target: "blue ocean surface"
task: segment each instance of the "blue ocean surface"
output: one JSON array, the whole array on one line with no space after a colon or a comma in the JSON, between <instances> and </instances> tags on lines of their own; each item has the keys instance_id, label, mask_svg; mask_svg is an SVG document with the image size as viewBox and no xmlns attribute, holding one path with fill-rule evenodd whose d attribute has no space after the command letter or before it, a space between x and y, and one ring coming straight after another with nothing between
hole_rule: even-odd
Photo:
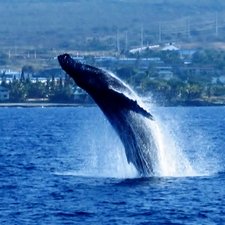
<instances>
[{"instance_id":1,"label":"blue ocean surface","mask_svg":"<svg viewBox=\"0 0 225 225\"><path fill-rule=\"evenodd\" d=\"M119 139L104 116L96 106L67 108L0 108L0 115L0 225L26 225L100 224L225 224L225 107L194 107L154 108L150 110L155 117L162 135L166 138L159 141L164 147L169 155L173 155L168 164L163 166L165 174L156 177L142 178L138 177L134 167L127 164L123 147ZM176 171L168 175L165 170L170 170L170 166L184 163L174 152L174 145L179 149L179 153L188 161L190 172Z\"/></svg>"}]
</instances>

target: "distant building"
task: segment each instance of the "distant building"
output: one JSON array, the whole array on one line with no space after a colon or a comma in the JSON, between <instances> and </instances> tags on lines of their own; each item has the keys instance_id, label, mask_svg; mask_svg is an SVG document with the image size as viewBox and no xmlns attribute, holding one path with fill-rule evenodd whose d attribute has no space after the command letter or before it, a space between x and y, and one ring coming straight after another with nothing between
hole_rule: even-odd
<instances>
[{"instance_id":1,"label":"distant building","mask_svg":"<svg viewBox=\"0 0 225 225\"><path fill-rule=\"evenodd\" d=\"M96 57L95 56L94 61L97 66L103 67L109 69L115 67L117 63L118 59L116 57L110 56L107 56L103 57Z\"/></svg>"},{"instance_id":2,"label":"distant building","mask_svg":"<svg viewBox=\"0 0 225 225\"><path fill-rule=\"evenodd\" d=\"M155 68L159 75L159 77L165 80L169 80L173 78L174 74L173 73L173 68L170 66L159 66Z\"/></svg>"},{"instance_id":3,"label":"distant building","mask_svg":"<svg viewBox=\"0 0 225 225\"><path fill-rule=\"evenodd\" d=\"M73 58L73 59L81 63L86 63L86 61L84 57L82 56L76 56L71 58Z\"/></svg>"},{"instance_id":4,"label":"distant building","mask_svg":"<svg viewBox=\"0 0 225 225\"><path fill-rule=\"evenodd\" d=\"M83 90L79 87L77 87L74 91L74 101L80 103L86 102L88 97L88 94Z\"/></svg>"},{"instance_id":5,"label":"distant building","mask_svg":"<svg viewBox=\"0 0 225 225\"><path fill-rule=\"evenodd\" d=\"M0 84L4 81L7 83L9 83L13 81L13 79L20 79L21 73L18 71L5 70L1 70L0 73Z\"/></svg>"},{"instance_id":6,"label":"distant building","mask_svg":"<svg viewBox=\"0 0 225 225\"><path fill-rule=\"evenodd\" d=\"M168 43L170 44L166 44L162 49L162 51L179 51L179 48L174 45L173 43Z\"/></svg>"},{"instance_id":7,"label":"distant building","mask_svg":"<svg viewBox=\"0 0 225 225\"><path fill-rule=\"evenodd\" d=\"M135 67L142 70L145 70L149 68L150 64L158 65L163 63L161 59L159 57L145 58L131 58L123 57L119 58L115 57L96 57L95 59L94 57L95 63L97 66L112 70L118 67Z\"/></svg>"},{"instance_id":8,"label":"distant building","mask_svg":"<svg viewBox=\"0 0 225 225\"><path fill-rule=\"evenodd\" d=\"M30 79L32 83L35 83L40 82L44 84L47 84L48 80L48 78L44 77L35 77L37 78L32 78ZM57 82L56 79L55 81ZM58 78L58 80L59 80L59 79Z\"/></svg>"},{"instance_id":9,"label":"distant building","mask_svg":"<svg viewBox=\"0 0 225 225\"><path fill-rule=\"evenodd\" d=\"M160 48L160 45L147 45L149 46L145 46L136 48L129 50L129 54L130 53L134 54L143 52L147 50L154 50Z\"/></svg>"},{"instance_id":10,"label":"distant building","mask_svg":"<svg viewBox=\"0 0 225 225\"><path fill-rule=\"evenodd\" d=\"M184 64L186 65L174 67L174 70L178 73L186 73L195 75L202 74L215 74L216 72L213 66L209 65L197 66L190 64Z\"/></svg>"},{"instance_id":11,"label":"distant building","mask_svg":"<svg viewBox=\"0 0 225 225\"><path fill-rule=\"evenodd\" d=\"M153 57L149 58L140 58L138 61L138 68L143 70L147 70L148 69L150 65L158 66L163 64L163 60L162 62L161 58L157 57Z\"/></svg>"},{"instance_id":12,"label":"distant building","mask_svg":"<svg viewBox=\"0 0 225 225\"><path fill-rule=\"evenodd\" d=\"M9 90L6 88L2 86L0 86L0 101L5 101L9 100Z\"/></svg>"},{"instance_id":13,"label":"distant building","mask_svg":"<svg viewBox=\"0 0 225 225\"><path fill-rule=\"evenodd\" d=\"M212 84L219 84L217 83L225 84L225 76L221 76L217 77L213 77L212 80Z\"/></svg>"},{"instance_id":14,"label":"distant building","mask_svg":"<svg viewBox=\"0 0 225 225\"><path fill-rule=\"evenodd\" d=\"M190 58L194 55L192 54L195 54L197 50L193 49L180 49L179 51L181 58Z\"/></svg>"}]
</instances>

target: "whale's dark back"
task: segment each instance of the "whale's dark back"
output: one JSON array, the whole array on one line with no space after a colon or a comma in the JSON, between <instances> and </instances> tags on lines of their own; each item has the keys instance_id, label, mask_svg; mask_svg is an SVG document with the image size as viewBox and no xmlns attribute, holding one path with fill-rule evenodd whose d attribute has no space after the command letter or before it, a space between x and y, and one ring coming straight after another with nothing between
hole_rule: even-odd
<instances>
[{"instance_id":1,"label":"whale's dark back","mask_svg":"<svg viewBox=\"0 0 225 225\"><path fill-rule=\"evenodd\" d=\"M60 64L65 71L74 79L78 86L79 86L88 92L103 112L119 136L124 146L128 162L134 165L141 176L145 176L154 175L156 152L156 147L149 127L149 123L153 123L152 115L142 107L138 103L137 99L134 99L128 96L132 91L129 87L124 84L121 80L109 73L103 70L93 67L75 62L69 55L63 55L58 57Z\"/></svg>"}]
</instances>

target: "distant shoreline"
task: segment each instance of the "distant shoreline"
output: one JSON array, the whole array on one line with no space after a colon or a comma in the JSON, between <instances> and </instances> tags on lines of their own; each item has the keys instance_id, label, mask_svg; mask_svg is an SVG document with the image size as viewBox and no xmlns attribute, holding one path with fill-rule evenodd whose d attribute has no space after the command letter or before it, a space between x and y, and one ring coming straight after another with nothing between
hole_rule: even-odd
<instances>
[{"instance_id":1,"label":"distant shoreline","mask_svg":"<svg viewBox=\"0 0 225 225\"><path fill-rule=\"evenodd\" d=\"M0 103L0 108L40 108L59 107L87 107L96 106L96 104L94 103L57 103L37 102L25 102L23 103ZM191 101L189 102L181 102L165 104L156 104L157 106L162 107L206 107L221 106L225 106L225 104L223 103L214 102L198 101Z\"/></svg>"},{"instance_id":2,"label":"distant shoreline","mask_svg":"<svg viewBox=\"0 0 225 225\"><path fill-rule=\"evenodd\" d=\"M0 108L11 108L15 107L28 108L39 108L56 107L75 107L84 106L89 107L87 106L91 106L94 104L86 104L70 103L0 103Z\"/></svg>"}]
</instances>

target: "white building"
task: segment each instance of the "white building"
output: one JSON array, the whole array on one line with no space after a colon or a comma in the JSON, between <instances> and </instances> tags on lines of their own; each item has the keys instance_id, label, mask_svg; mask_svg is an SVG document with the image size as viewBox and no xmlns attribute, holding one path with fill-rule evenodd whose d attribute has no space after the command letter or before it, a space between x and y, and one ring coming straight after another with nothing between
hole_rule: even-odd
<instances>
[{"instance_id":1,"label":"white building","mask_svg":"<svg viewBox=\"0 0 225 225\"><path fill-rule=\"evenodd\" d=\"M145 46L136 48L129 50L129 53L136 54L134 53L139 53L143 52L147 50L154 50L160 48L160 45L147 45L149 46Z\"/></svg>"},{"instance_id":2,"label":"white building","mask_svg":"<svg viewBox=\"0 0 225 225\"><path fill-rule=\"evenodd\" d=\"M172 43L169 43L165 45L162 49L162 51L177 51L181 50Z\"/></svg>"},{"instance_id":3,"label":"white building","mask_svg":"<svg viewBox=\"0 0 225 225\"><path fill-rule=\"evenodd\" d=\"M6 83L9 83L13 81L13 79L20 79L21 74L22 73L18 71L4 70L0 70L0 85L4 79Z\"/></svg>"}]
</instances>

